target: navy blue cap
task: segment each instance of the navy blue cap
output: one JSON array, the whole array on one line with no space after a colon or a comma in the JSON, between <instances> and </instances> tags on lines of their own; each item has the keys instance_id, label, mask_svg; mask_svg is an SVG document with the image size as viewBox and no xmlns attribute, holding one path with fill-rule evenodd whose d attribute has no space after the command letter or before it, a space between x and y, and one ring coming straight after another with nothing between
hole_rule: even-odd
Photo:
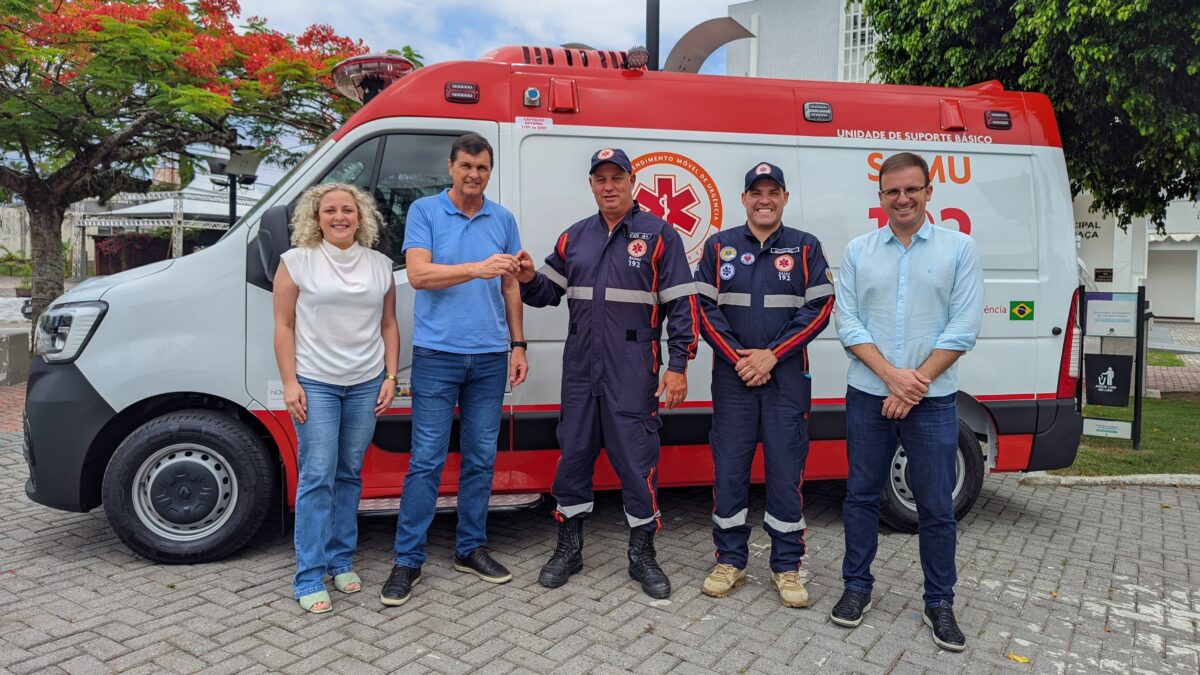
<instances>
[{"instance_id":1,"label":"navy blue cap","mask_svg":"<svg viewBox=\"0 0 1200 675\"><path fill-rule=\"evenodd\" d=\"M765 162L758 164L746 173L745 178L744 192L749 191L753 183L760 178L769 178L775 181L782 189L786 191L786 186L782 170L778 167L772 164Z\"/></svg>"},{"instance_id":2,"label":"navy blue cap","mask_svg":"<svg viewBox=\"0 0 1200 675\"><path fill-rule=\"evenodd\" d=\"M609 148L605 148L595 152L591 158L591 166L589 171L589 175L593 173L600 164L607 163L612 163L627 173L633 173L631 163L624 151L620 149Z\"/></svg>"}]
</instances>

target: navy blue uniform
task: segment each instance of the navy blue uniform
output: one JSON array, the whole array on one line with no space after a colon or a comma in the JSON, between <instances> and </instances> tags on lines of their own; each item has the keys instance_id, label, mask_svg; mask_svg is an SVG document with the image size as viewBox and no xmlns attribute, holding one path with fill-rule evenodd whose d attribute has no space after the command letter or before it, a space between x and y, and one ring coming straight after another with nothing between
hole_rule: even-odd
<instances>
[{"instance_id":1,"label":"navy blue uniform","mask_svg":"<svg viewBox=\"0 0 1200 675\"><path fill-rule=\"evenodd\" d=\"M802 475L808 450L807 418L812 394L806 346L827 326L834 304L832 277L818 240L811 234L783 226L761 244L746 224L714 234L706 243L695 276L701 311L701 331L715 352L712 385L714 411L710 440L714 461L714 538L719 562L745 569L750 528L746 523L751 464L757 444L763 443L767 492L764 528L772 538L771 568L774 573L798 569L805 550L802 487ZM740 349L771 349L779 360L766 384L748 388L735 369Z\"/></svg>"},{"instance_id":2,"label":"navy blue uniform","mask_svg":"<svg viewBox=\"0 0 1200 675\"><path fill-rule=\"evenodd\" d=\"M667 320L669 369L683 374L697 347L697 302L682 240L672 226L635 206L611 232L599 213L573 224L561 236L533 280L520 286L524 303L537 307L557 304L567 296L570 321L564 352L560 418L557 433L562 455L551 491L558 504L555 518L569 518L592 512L594 465L602 444L621 481L626 515L631 528L657 529L662 526L656 496L660 420L656 393L661 362L660 341L663 319Z\"/></svg>"}]
</instances>

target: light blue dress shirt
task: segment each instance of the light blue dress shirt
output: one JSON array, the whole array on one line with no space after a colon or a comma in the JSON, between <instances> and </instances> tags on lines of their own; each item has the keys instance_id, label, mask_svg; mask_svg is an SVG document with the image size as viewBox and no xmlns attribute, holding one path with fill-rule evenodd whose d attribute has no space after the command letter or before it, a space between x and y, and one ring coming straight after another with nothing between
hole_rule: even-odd
<instances>
[{"instance_id":1,"label":"light blue dress shirt","mask_svg":"<svg viewBox=\"0 0 1200 675\"><path fill-rule=\"evenodd\" d=\"M856 344L873 343L889 363L900 369L918 368L935 349L968 351L974 347L983 317L983 275L976 244L968 235L926 223L919 229L906 250L888 226L853 239L847 247L837 279L835 322L839 337L849 356L848 385L879 397L890 394L885 383L847 349ZM931 383L927 396L941 396L957 392L957 361Z\"/></svg>"}]
</instances>

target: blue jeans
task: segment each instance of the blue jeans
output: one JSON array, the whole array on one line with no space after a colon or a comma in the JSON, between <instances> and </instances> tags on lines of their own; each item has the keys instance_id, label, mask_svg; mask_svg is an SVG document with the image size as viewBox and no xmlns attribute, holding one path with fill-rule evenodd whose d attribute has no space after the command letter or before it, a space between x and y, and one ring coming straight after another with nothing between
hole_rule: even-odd
<instances>
[{"instance_id":1,"label":"blue jeans","mask_svg":"<svg viewBox=\"0 0 1200 675\"><path fill-rule=\"evenodd\" d=\"M394 549L396 564L419 568L427 558L424 550L428 529L435 514L437 494L448 450L455 405L459 406L461 463L457 504L456 556L463 557L486 543L486 524L508 368L507 353L457 354L413 346L412 391L412 451L401 497Z\"/></svg>"},{"instance_id":2,"label":"blue jeans","mask_svg":"<svg viewBox=\"0 0 1200 675\"><path fill-rule=\"evenodd\" d=\"M903 420L889 420L881 414L884 397L872 395L849 386L846 401L846 422L849 469L843 512L846 548L843 564L843 576L845 589L870 593L875 581L869 569L877 551L880 499L898 443L904 446L908 463L908 480L917 505L919 524L919 553L925 581L924 603L933 607L944 601L953 602L956 580L956 523L952 493L956 478L958 420L954 395L924 398Z\"/></svg>"},{"instance_id":3,"label":"blue jeans","mask_svg":"<svg viewBox=\"0 0 1200 675\"><path fill-rule=\"evenodd\" d=\"M384 375L382 371L378 376L365 382L349 386L332 385L301 377L297 378L306 396L307 418L305 424L294 423L299 443L299 472L295 503L295 522L294 541L297 563L293 586L296 598L325 589L324 577L351 571L358 534L357 515L362 486L361 475L364 454L372 438L376 422L374 411Z\"/></svg>"}]
</instances>

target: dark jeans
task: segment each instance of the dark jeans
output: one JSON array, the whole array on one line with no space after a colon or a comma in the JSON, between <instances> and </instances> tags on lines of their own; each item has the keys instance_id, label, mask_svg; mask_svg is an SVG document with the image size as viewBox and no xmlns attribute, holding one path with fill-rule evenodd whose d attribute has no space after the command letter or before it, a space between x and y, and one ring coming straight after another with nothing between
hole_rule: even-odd
<instances>
[{"instance_id":1,"label":"dark jeans","mask_svg":"<svg viewBox=\"0 0 1200 675\"><path fill-rule=\"evenodd\" d=\"M943 601L953 602L953 588L957 578L955 559L956 545L956 524L952 494L955 482L958 422L954 395L924 398L903 420L890 420L881 415L884 398L848 387L846 404L847 449L849 469L843 512L846 551L843 563L845 589L870 593L875 582L869 568L877 552L880 496L890 473L890 465L899 442L905 448L908 465L908 481L916 502L919 521L919 553L925 580L924 602L926 606L935 606Z\"/></svg>"},{"instance_id":2,"label":"dark jeans","mask_svg":"<svg viewBox=\"0 0 1200 675\"><path fill-rule=\"evenodd\" d=\"M394 563L419 568L426 560L425 546L428 529L435 515L437 495L447 454L455 405L459 407L461 464L459 472L457 506L456 556L464 557L486 543L486 524L508 368L507 353L457 354L414 346L412 373L413 402L411 455L401 497L394 549Z\"/></svg>"}]
</instances>

